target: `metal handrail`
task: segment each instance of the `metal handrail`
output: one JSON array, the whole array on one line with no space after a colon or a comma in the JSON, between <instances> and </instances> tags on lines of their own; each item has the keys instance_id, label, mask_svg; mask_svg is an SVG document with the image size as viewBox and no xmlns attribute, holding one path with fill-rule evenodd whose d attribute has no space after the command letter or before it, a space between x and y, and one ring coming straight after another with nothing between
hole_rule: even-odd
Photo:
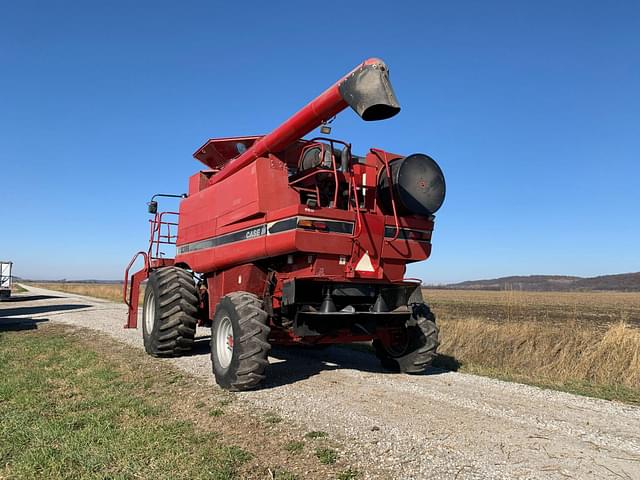
<instances>
[{"instance_id":1,"label":"metal handrail","mask_svg":"<svg viewBox=\"0 0 640 480\"><path fill-rule=\"evenodd\" d=\"M177 234L172 234L171 226L177 227L179 223L163 220L164 215L172 215L179 216L179 212L167 212L156 213L153 220L149 220L150 224L150 236L148 252L147 251L149 258L154 259L160 258L160 244L171 245L175 245L177 238ZM166 234L162 234L162 225L166 225Z\"/></svg>"},{"instance_id":2,"label":"metal handrail","mask_svg":"<svg viewBox=\"0 0 640 480\"><path fill-rule=\"evenodd\" d=\"M331 150L332 166L334 174L335 183L333 204L336 209L338 198L339 188L337 163L334 152L335 150L334 144L341 144L348 153L347 164L350 168L352 162L351 149L351 145L348 143L343 141L326 137L314 137L308 142L320 144L323 149L325 144L320 141L328 142ZM342 172L345 172L345 165L341 165Z\"/></svg>"},{"instance_id":3,"label":"metal handrail","mask_svg":"<svg viewBox=\"0 0 640 480\"><path fill-rule=\"evenodd\" d=\"M331 154L331 160L332 166L331 171L333 172L335 185L334 186L333 206L336 207L338 194L339 181L338 177L335 157L333 154L333 146L331 146L332 151ZM302 150L300 155L300 159L298 163L298 168L300 168L300 162L304 156L304 152L312 148L319 147L320 149L320 159L323 160L326 144L319 142L310 141ZM293 187L296 183L298 183L320 173L327 173L329 169L324 168L320 169L315 169L311 172L301 177L289 182L289 185ZM318 205L320 201L319 189L316 184L317 197ZM295 188L302 188L300 187L294 187Z\"/></svg>"},{"instance_id":4,"label":"metal handrail","mask_svg":"<svg viewBox=\"0 0 640 480\"><path fill-rule=\"evenodd\" d=\"M126 268L125 273L123 287L123 299L125 304L129 307L131 307L130 299L127 298L128 285L129 279L129 271L139 256L142 255L144 259L144 270L149 270L149 258L147 252L139 251L133 257Z\"/></svg>"}]
</instances>

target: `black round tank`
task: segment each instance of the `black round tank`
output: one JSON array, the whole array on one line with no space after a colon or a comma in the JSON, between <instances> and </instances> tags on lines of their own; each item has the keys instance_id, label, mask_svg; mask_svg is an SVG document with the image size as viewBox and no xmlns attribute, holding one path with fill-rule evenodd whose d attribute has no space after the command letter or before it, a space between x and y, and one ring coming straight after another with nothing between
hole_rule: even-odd
<instances>
[{"instance_id":1,"label":"black round tank","mask_svg":"<svg viewBox=\"0 0 640 480\"><path fill-rule=\"evenodd\" d=\"M389 163L393 188L391 189L389 183L389 178L384 168L381 172L378 181L378 195L380 206L384 213L389 215L393 214L391 194L395 200L397 215L414 215L429 216L435 213L441 206L444 200L446 188L443 172L435 161L430 157L424 154L413 154L404 158L394 160Z\"/></svg>"}]
</instances>

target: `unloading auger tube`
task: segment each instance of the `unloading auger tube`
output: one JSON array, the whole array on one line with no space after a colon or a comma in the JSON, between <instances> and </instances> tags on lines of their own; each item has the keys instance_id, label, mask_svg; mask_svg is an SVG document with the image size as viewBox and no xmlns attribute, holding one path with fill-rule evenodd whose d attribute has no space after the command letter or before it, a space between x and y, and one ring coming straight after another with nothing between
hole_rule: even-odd
<instances>
[{"instance_id":1,"label":"unloading auger tube","mask_svg":"<svg viewBox=\"0 0 640 480\"><path fill-rule=\"evenodd\" d=\"M265 154L280 151L336 115L349 106L365 121L375 121L391 118L400 111L400 106L390 83L388 67L381 59L371 58L362 63L271 132L258 140L246 151L231 161L216 175L211 180L211 184L221 181Z\"/></svg>"}]
</instances>

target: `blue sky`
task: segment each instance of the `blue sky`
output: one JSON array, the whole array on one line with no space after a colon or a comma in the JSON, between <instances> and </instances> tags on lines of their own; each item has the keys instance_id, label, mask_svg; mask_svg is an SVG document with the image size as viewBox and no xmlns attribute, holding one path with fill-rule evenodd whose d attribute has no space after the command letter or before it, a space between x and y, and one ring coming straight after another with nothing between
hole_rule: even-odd
<instances>
[{"instance_id":1,"label":"blue sky","mask_svg":"<svg viewBox=\"0 0 640 480\"><path fill-rule=\"evenodd\" d=\"M640 271L640 3L632 1L402 2L255 2L3 2L0 9L0 256L15 261L15 274L32 278L119 279L132 253L146 246L148 231L145 201L155 192L186 192L188 176L201 167L190 154L209 137L266 133L366 57L379 56L387 62L403 112L387 122L365 123L347 110L334 121L333 136L350 140L358 153L375 146L399 153L427 152L441 164L447 180L447 200L438 214L431 260L410 267L409 274L433 283L516 274L595 274Z\"/></svg>"}]
</instances>

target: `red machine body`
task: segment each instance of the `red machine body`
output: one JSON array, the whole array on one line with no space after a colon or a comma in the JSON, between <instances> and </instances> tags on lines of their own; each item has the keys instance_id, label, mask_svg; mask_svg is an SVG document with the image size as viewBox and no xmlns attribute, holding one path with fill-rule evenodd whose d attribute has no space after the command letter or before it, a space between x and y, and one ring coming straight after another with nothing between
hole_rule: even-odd
<instances>
[{"instance_id":1,"label":"red machine body","mask_svg":"<svg viewBox=\"0 0 640 480\"><path fill-rule=\"evenodd\" d=\"M401 156L379 151L365 155L364 162L354 165L353 172L334 172L340 184L347 185L350 197L345 209L301 204L300 195L302 187L289 179L287 158L298 160L297 154L304 146L313 145L314 141L293 146L293 151L267 155L241 168L225 180L209 185L210 171L201 172L191 177L189 195L180 205L180 221L178 230L176 263L187 266L196 272L213 272L207 277L210 303L214 308L219 297L236 290L254 291L257 285L264 289L268 267L262 264L265 259L279 259L277 286L292 278L324 280L403 282L406 263L427 259L430 253L433 222L430 218L404 218L383 214L376 200L377 173L385 167L382 159L392 160ZM251 140L226 139L209 141L196 155L206 155L207 149L238 142Z\"/></svg>"},{"instance_id":2,"label":"red machine body","mask_svg":"<svg viewBox=\"0 0 640 480\"><path fill-rule=\"evenodd\" d=\"M362 156L353 155L349 142L325 137L301 138L350 105L365 121L393 117L400 109L390 85L386 65L379 59L368 59L268 135L210 139L193 156L207 167L190 177L188 192L176 213L157 213L151 223L151 239L148 252L139 252L145 259L145 267L132 277L132 288L127 291L128 271L125 275L125 300L130 305L127 327L137 327L137 294L139 285L154 269L172 264L200 275L205 321L213 318L220 299L235 291L249 292L262 299L270 320L270 343L332 343L375 339L381 332L376 323L408 319L407 303L421 296L418 281L404 279L407 264L429 258L435 211L444 199L444 182L439 168L429 170L428 157L415 158L371 148ZM157 252L160 244L176 242L176 259L161 258ZM437 207L421 208L435 194ZM168 222L167 215L179 218Z\"/></svg>"}]
</instances>

